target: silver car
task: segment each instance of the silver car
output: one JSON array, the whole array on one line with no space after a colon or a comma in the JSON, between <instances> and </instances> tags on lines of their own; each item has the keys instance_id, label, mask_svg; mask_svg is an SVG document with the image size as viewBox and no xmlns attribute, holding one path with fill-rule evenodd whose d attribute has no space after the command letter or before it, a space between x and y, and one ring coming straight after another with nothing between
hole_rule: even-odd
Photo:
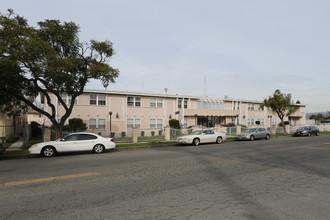
<instances>
[{"instance_id":1,"label":"silver car","mask_svg":"<svg viewBox=\"0 0 330 220\"><path fill-rule=\"evenodd\" d=\"M250 140L252 141L256 139L261 139L263 138L267 140L270 139L271 135L269 131L264 128L250 128L237 135L236 140Z\"/></svg>"}]
</instances>

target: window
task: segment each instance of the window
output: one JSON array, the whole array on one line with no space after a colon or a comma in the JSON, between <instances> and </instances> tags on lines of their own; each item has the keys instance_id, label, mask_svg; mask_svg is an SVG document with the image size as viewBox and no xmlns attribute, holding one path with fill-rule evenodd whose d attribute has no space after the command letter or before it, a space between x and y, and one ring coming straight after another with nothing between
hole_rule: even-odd
<instances>
[{"instance_id":1,"label":"window","mask_svg":"<svg viewBox=\"0 0 330 220\"><path fill-rule=\"evenodd\" d=\"M105 129L106 127L105 121L107 120L103 119L98 119L98 124L97 122L98 128L99 129Z\"/></svg>"},{"instance_id":2,"label":"window","mask_svg":"<svg viewBox=\"0 0 330 220\"><path fill-rule=\"evenodd\" d=\"M260 121L260 125L264 125L265 123L265 119L263 118L259 118L258 121Z\"/></svg>"},{"instance_id":3,"label":"window","mask_svg":"<svg viewBox=\"0 0 330 220\"><path fill-rule=\"evenodd\" d=\"M232 110L239 110L239 102L237 101L233 101L232 108Z\"/></svg>"},{"instance_id":4,"label":"window","mask_svg":"<svg viewBox=\"0 0 330 220\"><path fill-rule=\"evenodd\" d=\"M102 129L106 129L106 120L104 119L89 119L89 129L95 129L93 128Z\"/></svg>"},{"instance_id":5,"label":"window","mask_svg":"<svg viewBox=\"0 0 330 220\"><path fill-rule=\"evenodd\" d=\"M127 98L127 105L130 106L134 106L138 107L136 106L141 106L141 97L129 96Z\"/></svg>"},{"instance_id":6,"label":"window","mask_svg":"<svg viewBox=\"0 0 330 220\"><path fill-rule=\"evenodd\" d=\"M163 126L162 119L150 119L150 128L162 128Z\"/></svg>"},{"instance_id":7,"label":"window","mask_svg":"<svg viewBox=\"0 0 330 220\"><path fill-rule=\"evenodd\" d=\"M232 123L236 125L240 125L239 124L239 118L232 118ZM236 123L237 121L237 124Z\"/></svg>"},{"instance_id":8,"label":"window","mask_svg":"<svg viewBox=\"0 0 330 220\"><path fill-rule=\"evenodd\" d=\"M276 125L277 123L277 118L272 118L272 125Z\"/></svg>"},{"instance_id":9,"label":"window","mask_svg":"<svg viewBox=\"0 0 330 220\"><path fill-rule=\"evenodd\" d=\"M263 111L264 109L265 108L261 105L259 105L258 108L258 110Z\"/></svg>"},{"instance_id":10,"label":"window","mask_svg":"<svg viewBox=\"0 0 330 220\"><path fill-rule=\"evenodd\" d=\"M89 119L89 128L92 129L96 128L96 119Z\"/></svg>"},{"instance_id":11,"label":"window","mask_svg":"<svg viewBox=\"0 0 330 220\"><path fill-rule=\"evenodd\" d=\"M254 125L255 124L254 119L255 118L248 118L248 125Z\"/></svg>"},{"instance_id":12,"label":"window","mask_svg":"<svg viewBox=\"0 0 330 220\"><path fill-rule=\"evenodd\" d=\"M150 98L150 107L162 107L163 105L163 99L161 98Z\"/></svg>"},{"instance_id":13,"label":"window","mask_svg":"<svg viewBox=\"0 0 330 220\"><path fill-rule=\"evenodd\" d=\"M78 137L80 136L77 134L73 134L75 135L70 135L65 137L64 140L65 141L75 141L79 139Z\"/></svg>"},{"instance_id":14,"label":"window","mask_svg":"<svg viewBox=\"0 0 330 220\"><path fill-rule=\"evenodd\" d=\"M104 94L90 94L90 105L106 105L106 95Z\"/></svg>"},{"instance_id":15,"label":"window","mask_svg":"<svg viewBox=\"0 0 330 220\"><path fill-rule=\"evenodd\" d=\"M97 136L88 134L80 134L79 136L79 140L90 140L97 139Z\"/></svg>"},{"instance_id":16,"label":"window","mask_svg":"<svg viewBox=\"0 0 330 220\"><path fill-rule=\"evenodd\" d=\"M182 108L182 104L184 108L187 109L188 107L188 103L189 99L187 98L178 98L178 108L181 109Z\"/></svg>"},{"instance_id":17,"label":"window","mask_svg":"<svg viewBox=\"0 0 330 220\"><path fill-rule=\"evenodd\" d=\"M64 103L67 104L67 105L71 103L72 96L69 95L65 93L61 93L60 96ZM74 104L77 104L77 99L76 97ZM59 104L61 104L60 101Z\"/></svg>"},{"instance_id":18,"label":"window","mask_svg":"<svg viewBox=\"0 0 330 220\"><path fill-rule=\"evenodd\" d=\"M209 135L215 134L213 130L207 130L203 131L204 134Z\"/></svg>"},{"instance_id":19,"label":"window","mask_svg":"<svg viewBox=\"0 0 330 220\"><path fill-rule=\"evenodd\" d=\"M127 129L140 128L141 128L141 123L140 119L127 119Z\"/></svg>"},{"instance_id":20,"label":"window","mask_svg":"<svg viewBox=\"0 0 330 220\"><path fill-rule=\"evenodd\" d=\"M254 110L254 104L252 103L248 103L248 110Z\"/></svg>"}]
</instances>

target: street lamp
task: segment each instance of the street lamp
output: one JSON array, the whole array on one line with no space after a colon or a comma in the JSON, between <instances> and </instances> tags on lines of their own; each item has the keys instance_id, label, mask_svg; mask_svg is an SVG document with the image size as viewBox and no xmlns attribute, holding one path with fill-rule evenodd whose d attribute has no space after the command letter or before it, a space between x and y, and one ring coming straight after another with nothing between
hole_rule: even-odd
<instances>
[{"instance_id":1,"label":"street lamp","mask_svg":"<svg viewBox=\"0 0 330 220\"><path fill-rule=\"evenodd\" d=\"M110 137L111 135L111 121L112 111L109 112L110 120Z\"/></svg>"}]
</instances>

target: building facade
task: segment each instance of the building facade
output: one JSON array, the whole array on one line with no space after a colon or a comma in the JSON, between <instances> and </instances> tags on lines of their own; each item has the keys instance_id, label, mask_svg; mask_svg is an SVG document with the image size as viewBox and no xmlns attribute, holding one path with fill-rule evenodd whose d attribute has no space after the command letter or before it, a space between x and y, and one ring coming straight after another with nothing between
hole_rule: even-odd
<instances>
[{"instance_id":1,"label":"building facade","mask_svg":"<svg viewBox=\"0 0 330 220\"><path fill-rule=\"evenodd\" d=\"M256 121L260 121L260 126L265 127L269 127L280 122L279 118L266 108L261 107L262 101L254 101L234 99L211 99L193 96L189 96L132 92L127 92L100 90L85 90L85 92L76 99L74 108L70 118L81 118L88 125L88 129L92 130L96 129L104 135L109 135L111 130L116 136L120 136L122 131L129 135L133 128L143 129L148 131L160 130L167 126L170 119L178 119L184 127L196 126L211 127L218 125L229 125L227 124L250 126L255 126ZM293 124L305 124L305 105L297 105L297 111L288 118L284 119ZM64 114L64 109L58 101L55 95L51 94L52 103L55 103L58 121ZM70 98L67 94L62 94L63 99L68 105ZM45 125L50 126L52 122L47 118L45 118ZM44 102L44 109L50 112L50 108Z\"/></svg>"}]
</instances>

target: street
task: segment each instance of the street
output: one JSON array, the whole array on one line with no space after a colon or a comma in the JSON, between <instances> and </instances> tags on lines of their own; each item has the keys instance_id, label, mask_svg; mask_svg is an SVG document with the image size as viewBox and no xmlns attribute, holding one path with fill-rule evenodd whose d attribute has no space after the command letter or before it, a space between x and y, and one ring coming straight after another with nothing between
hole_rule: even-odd
<instances>
[{"instance_id":1,"label":"street","mask_svg":"<svg viewBox=\"0 0 330 220\"><path fill-rule=\"evenodd\" d=\"M225 142L221 144L213 144L196 146L176 146L112 151L102 154L81 153L77 154L64 154L51 158L44 158L37 156L19 159L0 159L0 204L1 210L0 219L169 219L326 219L330 219L330 134L322 134L317 137L285 137L266 140Z\"/></svg>"}]
</instances>

